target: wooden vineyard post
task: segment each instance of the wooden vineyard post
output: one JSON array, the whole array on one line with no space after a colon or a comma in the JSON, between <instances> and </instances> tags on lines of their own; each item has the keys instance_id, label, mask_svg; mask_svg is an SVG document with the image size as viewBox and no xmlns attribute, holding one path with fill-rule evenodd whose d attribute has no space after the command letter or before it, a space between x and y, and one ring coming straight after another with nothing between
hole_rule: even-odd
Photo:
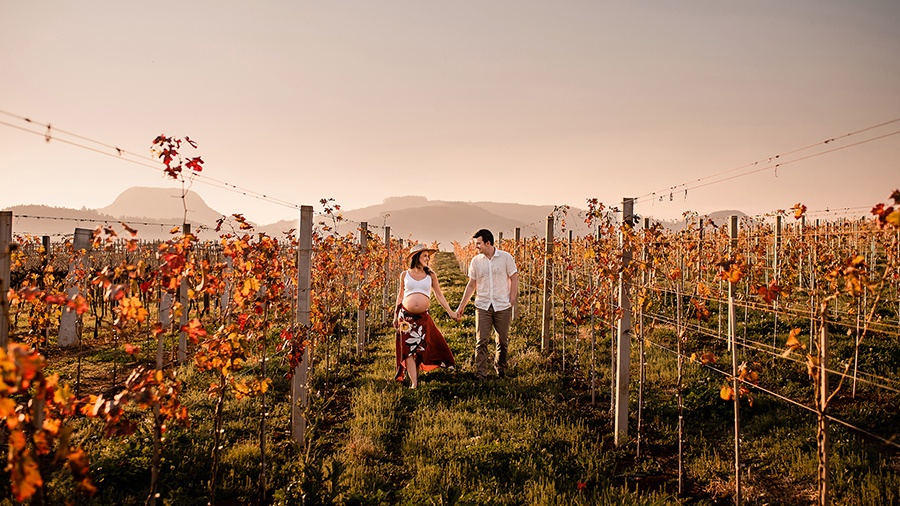
<instances>
[{"instance_id":1,"label":"wooden vineyard post","mask_svg":"<svg viewBox=\"0 0 900 506\"><path fill-rule=\"evenodd\" d=\"M776 215L776 224L774 244L773 263L773 278L776 285L780 283L780 271L781 263L780 254L783 238L783 215ZM772 349L777 349L778 319L778 313L779 305L777 297L773 302L774 323L773 334ZM774 365L774 354L772 358Z\"/></svg>"},{"instance_id":2,"label":"wooden vineyard post","mask_svg":"<svg viewBox=\"0 0 900 506\"><path fill-rule=\"evenodd\" d=\"M74 253L73 260L70 265L68 284L67 297L70 301L80 293L75 272L77 268L86 268L87 251L90 250L93 231L89 229L76 228L73 243ZM80 326L76 312L72 310L64 309L61 316L59 339L58 343L60 347L72 347L78 344L81 337Z\"/></svg>"},{"instance_id":3,"label":"wooden vineyard post","mask_svg":"<svg viewBox=\"0 0 900 506\"><path fill-rule=\"evenodd\" d=\"M829 336L827 323L828 317L827 301L822 303L821 308L818 350L817 354L818 368L818 374L816 380L816 392L815 402L817 414L817 438L818 472L817 476L818 488L818 505L823 506L828 505L830 496L829 483L829 458L830 448L829 433L829 422L827 413L828 403L828 378L829 356L828 346Z\"/></svg>"},{"instance_id":4,"label":"wooden vineyard post","mask_svg":"<svg viewBox=\"0 0 900 506\"><path fill-rule=\"evenodd\" d=\"M11 287L11 256L10 247L12 243L12 221L13 216L11 211L0 211L0 347L5 350L8 344L10 325L10 316L8 296L7 294Z\"/></svg>"},{"instance_id":5,"label":"wooden vineyard post","mask_svg":"<svg viewBox=\"0 0 900 506\"><path fill-rule=\"evenodd\" d=\"M177 364L182 364L186 361L187 339L187 333L184 329L188 326L189 312L190 303L188 295L189 283L188 279L183 274L179 288L179 301L181 305L180 328L177 356ZM185 237L191 234L191 225L186 223L183 226L183 234ZM190 260L190 251L185 252L185 263L187 264Z\"/></svg>"},{"instance_id":6,"label":"wooden vineyard post","mask_svg":"<svg viewBox=\"0 0 900 506\"><path fill-rule=\"evenodd\" d=\"M42 264L43 272L46 273L50 265L51 257L51 247L50 236L44 235L42 238L43 255L42 260ZM50 328L49 325L42 329L43 341L44 346L49 343ZM46 285L44 276L40 276L40 287L42 290L46 290ZM7 292L3 291L4 295Z\"/></svg>"},{"instance_id":7,"label":"wooden vineyard post","mask_svg":"<svg viewBox=\"0 0 900 506\"><path fill-rule=\"evenodd\" d=\"M632 232L634 198L624 198L622 214L622 225L619 234L619 244L622 255L622 269L619 274L618 293L618 305L621 310L621 316L618 322L617 335L617 359L614 438L617 447L627 442L628 428L631 338L632 335L630 290L631 286L630 274L626 272L632 258L631 242L627 236Z\"/></svg>"},{"instance_id":8,"label":"wooden vineyard post","mask_svg":"<svg viewBox=\"0 0 900 506\"><path fill-rule=\"evenodd\" d=\"M735 504L739 506L741 502L740 445L740 381L738 377L738 348L736 344L736 319L734 299L734 284L729 280L728 287L728 340L732 354L732 380L734 411L734 442L735 464ZM729 257L733 261L733 253L737 251L738 219L737 215L731 215L729 231L730 236L729 247Z\"/></svg>"},{"instance_id":9,"label":"wooden vineyard post","mask_svg":"<svg viewBox=\"0 0 900 506\"><path fill-rule=\"evenodd\" d=\"M799 256L797 274L798 272L798 287L802 290L804 287L804 275L803 271L804 267L804 262L803 264L804 257L802 253ZM800 218L799 231L796 236L802 245L805 239L804 236L803 238L806 228L806 217L805 215Z\"/></svg>"},{"instance_id":10,"label":"wooden vineyard post","mask_svg":"<svg viewBox=\"0 0 900 506\"><path fill-rule=\"evenodd\" d=\"M678 266L680 273L675 281L676 285L676 349L677 367L676 394L678 414L677 432L678 438L678 496L682 495L684 488L684 423L683 374L683 342L685 334L685 325L683 319L683 292L684 274L683 270L684 260L681 239L679 239L677 248Z\"/></svg>"},{"instance_id":11,"label":"wooden vineyard post","mask_svg":"<svg viewBox=\"0 0 900 506\"><path fill-rule=\"evenodd\" d=\"M514 257L518 264L519 259L518 256L518 251L521 235L521 229L518 227L516 227L514 233L514 252L513 250Z\"/></svg>"},{"instance_id":12,"label":"wooden vineyard post","mask_svg":"<svg viewBox=\"0 0 900 506\"><path fill-rule=\"evenodd\" d=\"M640 364L639 373L639 382L638 403L636 437L636 455L639 459L641 455L641 451L643 424L643 413L646 364L645 358L644 302L639 300L639 360ZM643 227L644 240L642 246L641 257L641 261L644 267L641 272L641 289L646 289L649 282L649 269L647 268L648 258L648 246L647 242L649 225L649 218L644 218Z\"/></svg>"},{"instance_id":13,"label":"wooden vineyard post","mask_svg":"<svg viewBox=\"0 0 900 506\"><path fill-rule=\"evenodd\" d=\"M550 321L551 317L550 297L553 289L552 283L553 255L554 240L553 238L554 226L554 219L551 214L547 219L545 259L544 263L543 294L542 331L542 353L548 353L551 349Z\"/></svg>"},{"instance_id":14,"label":"wooden vineyard post","mask_svg":"<svg viewBox=\"0 0 900 506\"><path fill-rule=\"evenodd\" d=\"M367 308L359 307L357 314L357 353L361 354L365 351L366 337L366 330ZM359 231L359 248L361 256L365 256L367 251L367 222L362 222ZM360 291L365 283L366 272L363 272L360 286Z\"/></svg>"},{"instance_id":15,"label":"wooden vineyard post","mask_svg":"<svg viewBox=\"0 0 900 506\"><path fill-rule=\"evenodd\" d=\"M590 354L591 400L591 405L596 405L596 399L596 336L595 311L592 306L590 316L591 335ZM591 272L589 279L591 293L594 293L595 286L594 283L594 276Z\"/></svg>"},{"instance_id":16,"label":"wooden vineyard post","mask_svg":"<svg viewBox=\"0 0 900 506\"><path fill-rule=\"evenodd\" d=\"M391 275L390 266L390 247L391 243L390 238L391 226L385 226L384 231L384 246L385 250L384 273L383 291L382 298L382 308L383 308L381 321L382 325L386 325L388 322L389 314L393 314L392 307L389 311L389 283Z\"/></svg>"},{"instance_id":17,"label":"wooden vineyard post","mask_svg":"<svg viewBox=\"0 0 900 506\"><path fill-rule=\"evenodd\" d=\"M308 377L310 362L310 345L309 339L310 309L311 272L312 235L312 226L313 210L312 206L303 205L301 211L299 238L299 245L297 255L297 310L295 319L296 332L300 335L295 339L304 341L304 349L300 364L296 366L292 376L291 395L291 427L292 439L302 448L306 448L306 420L304 411L308 405Z\"/></svg>"},{"instance_id":18,"label":"wooden vineyard post","mask_svg":"<svg viewBox=\"0 0 900 506\"><path fill-rule=\"evenodd\" d=\"M571 271L566 268L565 275L565 291L567 294L563 299L562 303L563 305L562 311L564 316L567 312L568 301L571 297L572 290L571 281ZM566 324L566 319L563 317L562 326L562 338L561 342L562 360L562 370L566 371L566 347L567 343ZM569 229L566 250L566 261L570 266L572 261L571 258L572 247L573 231Z\"/></svg>"},{"instance_id":19,"label":"wooden vineyard post","mask_svg":"<svg viewBox=\"0 0 900 506\"><path fill-rule=\"evenodd\" d=\"M816 324L817 320L816 315L816 295L818 282L818 278L815 269L815 260L818 254L817 247L820 235L820 221L816 219L810 255L809 267L810 271L809 308L809 320L810 324L809 345L808 349L812 351L814 342L816 338Z\"/></svg>"},{"instance_id":20,"label":"wooden vineyard post","mask_svg":"<svg viewBox=\"0 0 900 506\"><path fill-rule=\"evenodd\" d=\"M517 266L517 268L521 268L519 256L520 228L516 226L514 233L514 242L512 255ZM518 303L513 309L513 320L518 319L519 314ZM523 287L523 280L520 276L519 283L519 292L520 294Z\"/></svg>"}]
</instances>

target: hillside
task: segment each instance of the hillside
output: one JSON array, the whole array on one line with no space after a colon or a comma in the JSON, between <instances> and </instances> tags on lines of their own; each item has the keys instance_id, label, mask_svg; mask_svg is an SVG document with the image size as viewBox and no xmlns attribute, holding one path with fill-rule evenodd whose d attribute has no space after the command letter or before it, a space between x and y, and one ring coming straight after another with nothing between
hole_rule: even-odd
<instances>
[{"instance_id":1,"label":"hillside","mask_svg":"<svg viewBox=\"0 0 900 506\"><path fill-rule=\"evenodd\" d=\"M187 191L183 202L181 190L174 188L164 188L132 187L121 193L110 205L98 210L99 212L122 219L144 220L148 219L157 220L176 220L179 224L184 216L186 206L188 219L196 223L214 224L224 214L209 207L199 194L193 191Z\"/></svg>"},{"instance_id":2,"label":"hillside","mask_svg":"<svg viewBox=\"0 0 900 506\"><path fill-rule=\"evenodd\" d=\"M367 222L373 234L383 235L382 226L389 225L393 236L408 240L439 243L442 250L451 250L453 241L466 242L480 228L488 228L498 237L512 238L518 226L522 237L543 237L546 232L546 218L554 212L554 206L495 202L469 202L430 200L422 196L386 197L381 204L341 212L348 222L340 228L343 233L351 232L358 222ZM119 231L118 221L123 221L136 228L143 239L168 238L171 227L180 225L184 212L180 189L136 187L124 191L108 206L95 210L83 208L79 210L38 205L13 206L9 208L17 217L14 222L14 233L37 235L71 235L76 227L93 229L100 225L109 224ZM219 219L231 213L210 208L198 193L189 190L184 200L192 229L203 239L211 239L217 236L211 229ZM570 207L565 214L566 228L579 237L591 232L584 223L584 210ZM298 220L284 220L268 225L256 225L256 230L277 238L298 226ZM746 215L739 211L719 211L708 215L717 226L724 225L729 214ZM674 221L660 221L666 228L679 229L684 223Z\"/></svg>"},{"instance_id":3,"label":"hillside","mask_svg":"<svg viewBox=\"0 0 900 506\"><path fill-rule=\"evenodd\" d=\"M431 200L420 196L389 197L381 204L344 212L343 217L358 222L364 221L379 228L385 223L392 227L392 234L403 239L411 239L422 242L438 242L442 250L451 250L453 241L467 242L478 229L486 228L492 231L497 238L502 231L505 238L512 238L516 227L520 228L522 237L545 235L545 219L553 212L554 205L529 205L513 203L479 202L462 202ZM566 225L580 235L589 232L583 222L583 210L570 208Z\"/></svg>"}]
</instances>

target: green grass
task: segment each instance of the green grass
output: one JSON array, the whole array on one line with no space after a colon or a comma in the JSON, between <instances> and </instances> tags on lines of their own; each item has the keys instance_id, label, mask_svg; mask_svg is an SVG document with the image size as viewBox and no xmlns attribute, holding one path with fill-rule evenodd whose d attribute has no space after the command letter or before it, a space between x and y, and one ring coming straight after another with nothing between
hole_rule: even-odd
<instances>
[{"instance_id":1,"label":"green grass","mask_svg":"<svg viewBox=\"0 0 900 506\"><path fill-rule=\"evenodd\" d=\"M260 398L229 399L225 406L224 443L218 478L217 504L259 504L261 487L267 504L330 504L589 505L733 504L733 405L718 398L724 378L696 364L684 363L684 493L677 497L678 448L675 356L658 347L648 348L642 457L635 457L638 353L633 349L630 442L617 448L613 443L610 409L609 331L598 330L593 368L586 331L576 340L570 326L563 370L563 349L545 355L540 349L539 310L524 310L511 331L509 377L479 383L473 375L474 311L471 303L462 322L452 322L435 303L433 314L457 359L457 372L438 370L423 375L416 391L394 380L394 334L391 328L376 328L362 357L351 352L347 335L319 348L311 388L309 448L301 450L290 439L289 388L285 365L276 360L268 363L273 386L267 397L266 479L260 483ZM814 501L816 469L815 415L757 392L752 406L742 405L743 504L809 504ZM129 408L139 430L129 437L105 438L99 421L78 419L73 441L85 447L91 458L91 474L100 491L94 499L80 498L61 462L47 462L47 503L58 504L76 496L80 504L143 504L148 491L152 448L150 412ZM190 408L191 426L171 425L165 435L160 483L160 504L197 505L208 503L215 401L205 393L213 377L188 365L177 372L184 385L180 400ZM900 500L900 458L883 447L832 423L832 485L834 504L860 505L895 504ZM111 387L112 363L117 363L119 382L137 359L100 346L82 352L83 393L97 393ZM846 416L890 426L898 421L895 399L861 391L859 400L841 407ZM440 253L435 259L442 286L452 307L459 301L466 279L451 255ZM760 381L803 385L805 370L777 363ZM75 357L50 349L50 368L68 381L75 376ZM672 330L658 325L651 336L654 342L675 343ZM687 342L691 350L709 347L725 362L728 355L714 343ZM874 353L895 353L896 346L872 342ZM138 358L147 363L155 350L148 340ZM592 405L589 381L592 369L596 372L596 403ZM799 385L790 397L810 396L811 389ZM260 364L251 361L241 374L255 375ZM344 328L355 328L350 314ZM11 504L7 491L0 504Z\"/></svg>"}]
</instances>

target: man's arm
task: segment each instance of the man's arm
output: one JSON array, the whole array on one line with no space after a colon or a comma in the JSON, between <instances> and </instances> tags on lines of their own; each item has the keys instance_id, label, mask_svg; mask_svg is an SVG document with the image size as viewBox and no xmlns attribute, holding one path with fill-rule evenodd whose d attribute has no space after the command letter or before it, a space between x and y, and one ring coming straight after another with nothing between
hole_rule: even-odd
<instances>
[{"instance_id":1,"label":"man's arm","mask_svg":"<svg viewBox=\"0 0 900 506\"><path fill-rule=\"evenodd\" d=\"M513 309L513 317L515 317L517 310L518 288L519 281L518 280L518 272L511 274L509 279L510 289L509 299Z\"/></svg>"},{"instance_id":2,"label":"man's arm","mask_svg":"<svg viewBox=\"0 0 900 506\"><path fill-rule=\"evenodd\" d=\"M457 318L461 318L464 310L470 299L475 292L477 283L475 279L470 278L467 284L457 309Z\"/></svg>"}]
</instances>

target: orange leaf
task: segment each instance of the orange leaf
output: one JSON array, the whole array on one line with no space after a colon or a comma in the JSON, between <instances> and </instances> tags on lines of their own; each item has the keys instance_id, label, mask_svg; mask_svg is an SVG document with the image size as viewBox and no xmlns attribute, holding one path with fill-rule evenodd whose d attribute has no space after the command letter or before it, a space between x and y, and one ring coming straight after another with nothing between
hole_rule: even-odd
<instances>
[{"instance_id":1,"label":"orange leaf","mask_svg":"<svg viewBox=\"0 0 900 506\"><path fill-rule=\"evenodd\" d=\"M790 331L789 336L786 343L787 349L780 355L786 358L794 351L798 349L805 349L805 345L799 342L797 337L801 332L801 328L795 328Z\"/></svg>"},{"instance_id":2,"label":"orange leaf","mask_svg":"<svg viewBox=\"0 0 900 506\"><path fill-rule=\"evenodd\" d=\"M723 385L720 391L720 397L724 400L728 401L734 399L734 392L731 386Z\"/></svg>"},{"instance_id":3,"label":"orange leaf","mask_svg":"<svg viewBox=\"0 0 900 506\"><path fill-rule=\"evenodd\" d=\"M6 418L16 414L15 413L16 403L11 399L7 397L2 397L4 398L0 398L0 418Z\"/></svg>"}]
</instances>

